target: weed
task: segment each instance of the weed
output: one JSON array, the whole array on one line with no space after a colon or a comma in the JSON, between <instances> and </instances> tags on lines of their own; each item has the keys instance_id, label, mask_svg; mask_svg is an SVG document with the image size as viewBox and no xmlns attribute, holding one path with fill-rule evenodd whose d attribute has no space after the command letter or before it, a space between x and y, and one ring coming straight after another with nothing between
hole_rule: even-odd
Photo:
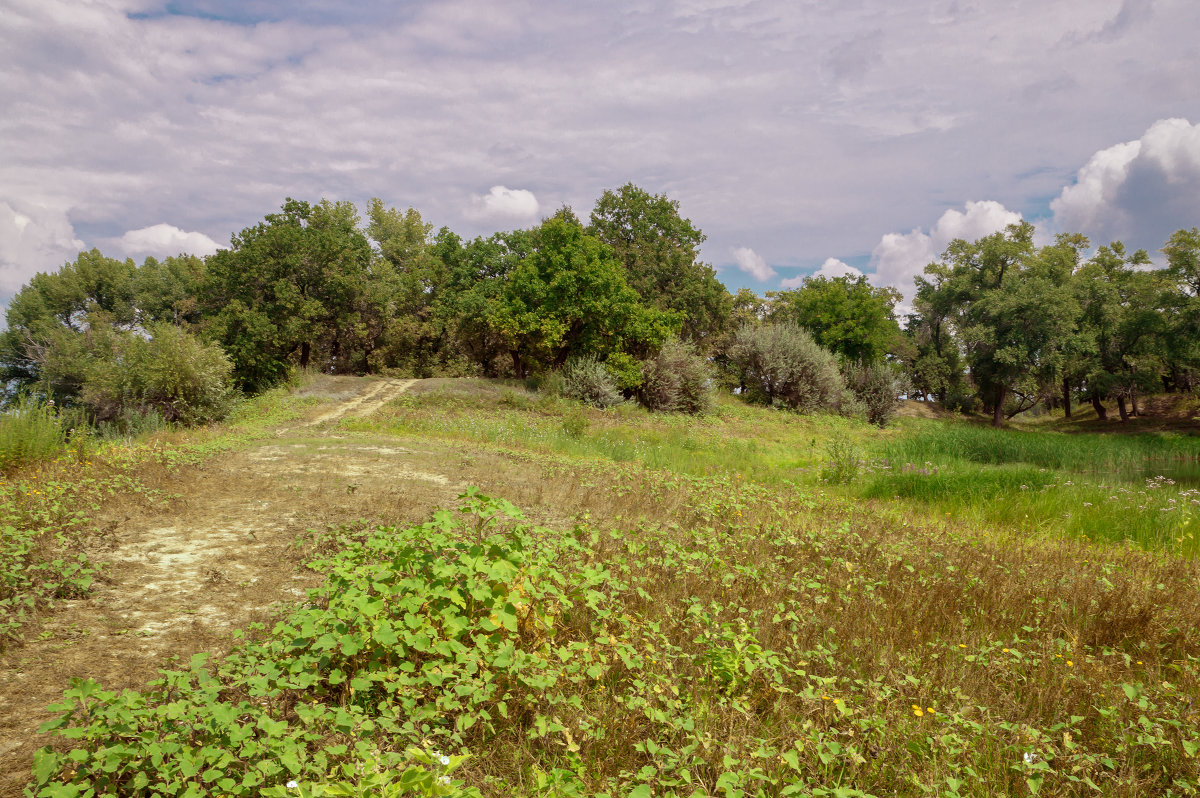
<instances>
[{"instance_id":1,"label":"weed","mask_svg":"<svg viewBox=\"0 0 1200 798\"><path fill-rule=\"evenodd\" d=\"M48 405L29 397L21 397L0 418L0 471L8 472L20 466L53 458L64 449L67 435L52 404Z\"/></svg>"}]
</instances>

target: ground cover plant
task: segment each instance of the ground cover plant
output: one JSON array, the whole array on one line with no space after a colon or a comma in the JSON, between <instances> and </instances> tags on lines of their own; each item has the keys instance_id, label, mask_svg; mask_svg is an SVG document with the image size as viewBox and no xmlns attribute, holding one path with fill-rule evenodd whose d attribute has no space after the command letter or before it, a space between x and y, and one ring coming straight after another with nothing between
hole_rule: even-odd
<instances>
[{"instance_id":1,"label":"ground cover plant","mask_svg":"<svg viewBox=\"0 0 1200 798\"><path fill-rule=\"evenodd\" d=\"M692 508L685 524L644 518L608 530L586 522L558 530L514 524L511 504L467 493L464 517L444 512L420 527L341 529L327 536L326 584L281 622L218 663L196 656L188 669L168 672L146 692L116 695L89 681L72 686L54 723L71 746L38 756L34 794L288 794L287 781L301 794L327 794L331 780L360 795L372 778L401 795L818 795L1194 794L1200 781L1195 707L1200 651L1188 630L1197 620L1195 569L1182 561L1160 562L1128 552L1073 564L1087 549L1022 545L989 546L951 529L891 531L847 503L782 493L733 478L675 478L631 468L591 475L623 495Z\"/></svg>"},{"instance_id":2,"label":"ground cover plant","mask_svg":"<svg viewBox=\"0 0 1200 798\"><path fill-rule=\"evenodd\" d=\"M884 429L838 416L814 417L721 401L703 417L653 415L627 404L603 411L508 384L428 380L368 419L344 419L336 434L403 442L455 441L463 453L498 452L526 476L522 482L469 492L426 524L346 523L304 541L325 584L226 655L198 656L143 690L119 693L87 679L71 686L51 723L60 740L36 759L32 795L457 795L518 796L1193 795L1200 790L1200 591L1196 561L1176 542L1086 540L1051 519L1039 527L992 523L963 500L947 515L927 497L863 499L882 476L881 451L922 431L907 422ZM527 522L497 489L535 505L538 494L557 497ZM1030 470L1050 483L1070 472L1038 464L971 467ZM835 456L849 476L830 479Z\"/></svg>"}]
</instances>

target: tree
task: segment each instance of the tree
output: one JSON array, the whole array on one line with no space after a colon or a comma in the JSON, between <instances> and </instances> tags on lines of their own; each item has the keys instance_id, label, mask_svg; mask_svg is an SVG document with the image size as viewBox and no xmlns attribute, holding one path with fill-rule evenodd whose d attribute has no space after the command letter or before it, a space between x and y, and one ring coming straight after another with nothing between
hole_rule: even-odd
<instances>
[{"instance_id":1,"label":"tree","mask_svg":"<svg viewBox=\"0 0 1200 798\"><path fill-rule=\"evenodd\" d=\"M623 351L638 357L657 349L670 334L678 331L680 316L644 305L625 279L625 272L608 246L575 223L553 216L529 234L530 250L505 277L503 288L493 307L489 322L507 344L517 376L524 375L532 365L560 367L570 357L590 355L602 359L612 352Z\"/></svg>"},{"instance_id":2,"label":"tree","mask_svg":"<svg viewBox=\"0 0 1200 798\"><path fill-rule=\"evenodd\" d=\"M149 256L133 275L133 303L137 311L138 323L143 326L159 322L167 322L179 325L195 325L202 319L199 296L205 273L205 261L200 257L185 254L159 260Z\"/></svg>"},{"instance_id":3,"label":"tree","mask_svg":"<svg viewBox=\"0 0 1200 798\"><path fill-rule=\"evenodd\" d=\"M852 362L873 362L881 360L895 349L900 331L895 315L895 306L901 295L895 288L871 286L865 276L827 278L823 276L807 277L800 288L768 293L771 302L768 318L776 322L790 321L808 330L820 345Z\"/></svg>"},{"instance_id":4,"label":"tree","mask_svg":"<svg viewBox=\"0 0 1200 798\"><path fill-rule=\"evenodd\" d=\"M531 233L523 230L499 233L465 242L444 227L435 240L434 251L447 268L446 286L434 308L435 317L446 338L448 350L479 367L485 375L496 376L505 372L512 360L508 348L509 340L492 322L499 317L501 301L509 275L531 251Z\"/></svg>"},{"instance_id":5,"label":"tree","mask_svg":"<svg viewBox=\"0 0 1200 798\"><path fill-rule=\"evenodd\" d=\"M434 251L431 226L413 207L403 211L385 208L381 200L374 198L369 203L367 233L378 244L370 286L371 302L380 311L372 316L379 323L370 352L368 360L374 367L401 367L415 375L428 376L446 348L445 331L435 311L447 284L446 266Z\"/></svg>"},{"instance_id":6,"label":"tree","mask_svg":"<svg viewBox=\"0 0 1200 798\"><path fill-rule=\"evenodd\" d=\"M371 246L358 227L359 217L352 203L323 201L316 205L288 198L280 213L266 215L265 220L233 237L231 249L220 251L210 258L204 284L207 334L224 347L234 361L236 378L243 387L257 390L283 378L292 362L306 369L317 351L322 369L346 370L351 359L347 354L362 347L369 331L364 321L366 290L372 262Z\"/></svg>"},{"instance_id":7,"label":"tree","mask_svg":"<svg viewBox=\"0 0 1200 798\"><path fill-rule=\"evenodd\" d=\"M606 190L597 202L591 214L588 232L609 246L626 271L628 282L645 303L664 311L678 313L682 320L681 336L707 350L716 335L725 329L733 301L711 266L698 260L700 244L705 240L704 234L679 213L679 203L663 195L654 195L630 183L614 191Z\"/></svg>"},{"instance_id":8,"label":"tree","mask_svg":"<svg viewBox=\"0 0 1200 798\"><path fill-rule=\"evenodd\" d=\"M1130 254L1119 241L1098 248L1091 258L1078 271L1075 278L1081 313L1081 330L1089 339L1091 352L1084 381L1099 418L1108 417L1101 400L1116 397L1122 420L1126 420L1131 412L1127 402L1132 402L1135 415L1137 393L1153 389L1162 370L1162 347L1164 320L1160 307L1165 286L1163 273L1145 270L1151 261L1143 249Z\"/></svg>"},{"instance_id":9,"label":"tree","mask_svg":"<svg viewBox=\"0 0 1200 798\"><path fill-rule=\"evenodd\" d=\"M993 426L1001 426L1005 415L1005 401L1015 394L1022 401L1010 415L1027 408L1037 395L1025 385L1058 355L1055 345L1071 332L1077 308L1068 286L1061 280L1062 274L1038 260L1033 244L1033 226L1024 221L971 243L958 238L949 245L939 261L926 267L926 300L933 306L944 308L952 322L972 378L985 405L992 411Z\"/></svg>"},{"instance_id":10,"label":"tree","mask_svg":"<svg viewBox=\"0 0 1200 798\"><path fill-rule=\"evenodd\" d=\"M1165 303L1167 334L1165 352L1168 373L1165 377L1168 389L1190 389L1198 383L1197 374L1200 370L1200 227L1189 230L1182 229L1174 233L1162 249L1168 260L1167 275L1171 285Z\"/></svg>"},{"instance_id":11,"label":"tree","mask_svg":"<svg viewBox=\"0 0 1200 798\"><path fill-rule=\"evenodd\" d=\"M86 340L110 327L129 328L137 323L137 314L134 302L134 261L110 259L93 249L79 254L75 261L67 263L57 273L38 273L13 298L6 309L7 328L0 339L0 360L3 364L3 379L24 386L40 383L44 393L61 400L77 395L85 378L88 344Z\"/></svg>"}]
</instances>

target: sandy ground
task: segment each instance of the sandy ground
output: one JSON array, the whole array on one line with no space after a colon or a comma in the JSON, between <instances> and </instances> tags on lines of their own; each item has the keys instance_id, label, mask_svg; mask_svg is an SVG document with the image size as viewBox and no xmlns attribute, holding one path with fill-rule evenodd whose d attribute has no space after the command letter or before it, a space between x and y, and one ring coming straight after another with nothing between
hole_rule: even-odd
<instances>
[{"instance_id":1,"label":"sandy ground","mask_svg":"<svg viewBox=\"0 0 1200 798\"><path fill-rule=\"evenodd\" d=\"M104 548L89 552L93 559L108 562L105 579L88 599L68 603L28 632L26 645L8 651L0 660L0 796L19 796L28 779L33 751L49 742L36 728L52 716L43 708L58 700L72 677L92 677L109 689L141 688L162 669L198 651L227 651L233 630L274 617L282 602L296 600L317 580L303 568L305 531L361 519L391 523L422 522L436 506L451 506L473 470L472 460L438 445L339 433L338 419L368 415L415 384L414 380L324 379L329 404L317 407L306 422L277 430L273 439L174 472L169 491L183 496L168 511L146 511L117 523Z\"/></svg>"}]
</instances>

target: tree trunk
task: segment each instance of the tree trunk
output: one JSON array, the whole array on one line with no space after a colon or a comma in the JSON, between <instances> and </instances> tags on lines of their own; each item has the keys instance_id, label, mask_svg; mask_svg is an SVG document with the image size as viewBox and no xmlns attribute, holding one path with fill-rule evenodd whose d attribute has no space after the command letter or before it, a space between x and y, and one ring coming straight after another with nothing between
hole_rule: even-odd
<instances>
[{"instance_id":1,"label":"tree trunk","mask_svg":"<svg viewBox=\"0 0 1200 798\"><path fill-rule=\"evenodd\" d=\"M1131 406L1132 414L1135 418L1141 415L1138 405L1136 392L1131 395Z\"/></svg>"},{"instance_id":2,"label":"tree trunk","mask_svg":"<svg viewBox=\"0 0 1200 798\"><path fill-rule=\"evenodd\" d=\"M524 370L521 356L519 352L514 350L511 353L515 375L519 379L525 377Z\"/></svg>"},{"instance_id":3,"label":"tree trunk","mask_svg":"<svg viewBox=\"0 0 1200 798\"><path fill-rule=\"evenodd\" d=\"M311 342L305 341L301 346L300 368L305 369L309 366L311 352Z\"/></svg>"},{"instance_id":4,"label":"tree trunk","mask_svg":"<svg viewBox=\"0 0 1200 798\"><path fill-rule=\"evenodd\" d=\"M1062 398L1065 416L1065 418L1070 419L1072 407L1071 404L1071 393L1069 381L1064 378L1062 385Z\"/></svg>"},{"instance_id":5,"label":"tree trunk","mask_svg":"<svg viewBox=\"0 0 1200 798\"><path fill-rule=\"evenodd\" d=\"M1003 423L1003 402L1006 392L1005 386L1000 385L995 390L995 400L993 410L993 417L992 426L996 428L1002 427Z\"/></svg>"},{"instance_id":6,"label":"tree trunk","mask_svg":"<svg viewBox=\"0 0 1200 798\"><path fill-rule=\"evenodd\" d=\"M1125 422L1129 420L1129 416L1125 398L1124 396L1118 396L1117 400L1121 421Z\"/></svg>"},{"instance_id":7,"label":"tree trunk","mask_svg":"<svg viewBox=\"0 0 1200 798\"><path fill-rule=\"evenodd\" d=\"M1107 410L1101 402L1098 392L1093 391L1091 394L1091 403L1096 413L1099 420L1104 421L1108 420Z\"/></svg>"}]
</instances>

